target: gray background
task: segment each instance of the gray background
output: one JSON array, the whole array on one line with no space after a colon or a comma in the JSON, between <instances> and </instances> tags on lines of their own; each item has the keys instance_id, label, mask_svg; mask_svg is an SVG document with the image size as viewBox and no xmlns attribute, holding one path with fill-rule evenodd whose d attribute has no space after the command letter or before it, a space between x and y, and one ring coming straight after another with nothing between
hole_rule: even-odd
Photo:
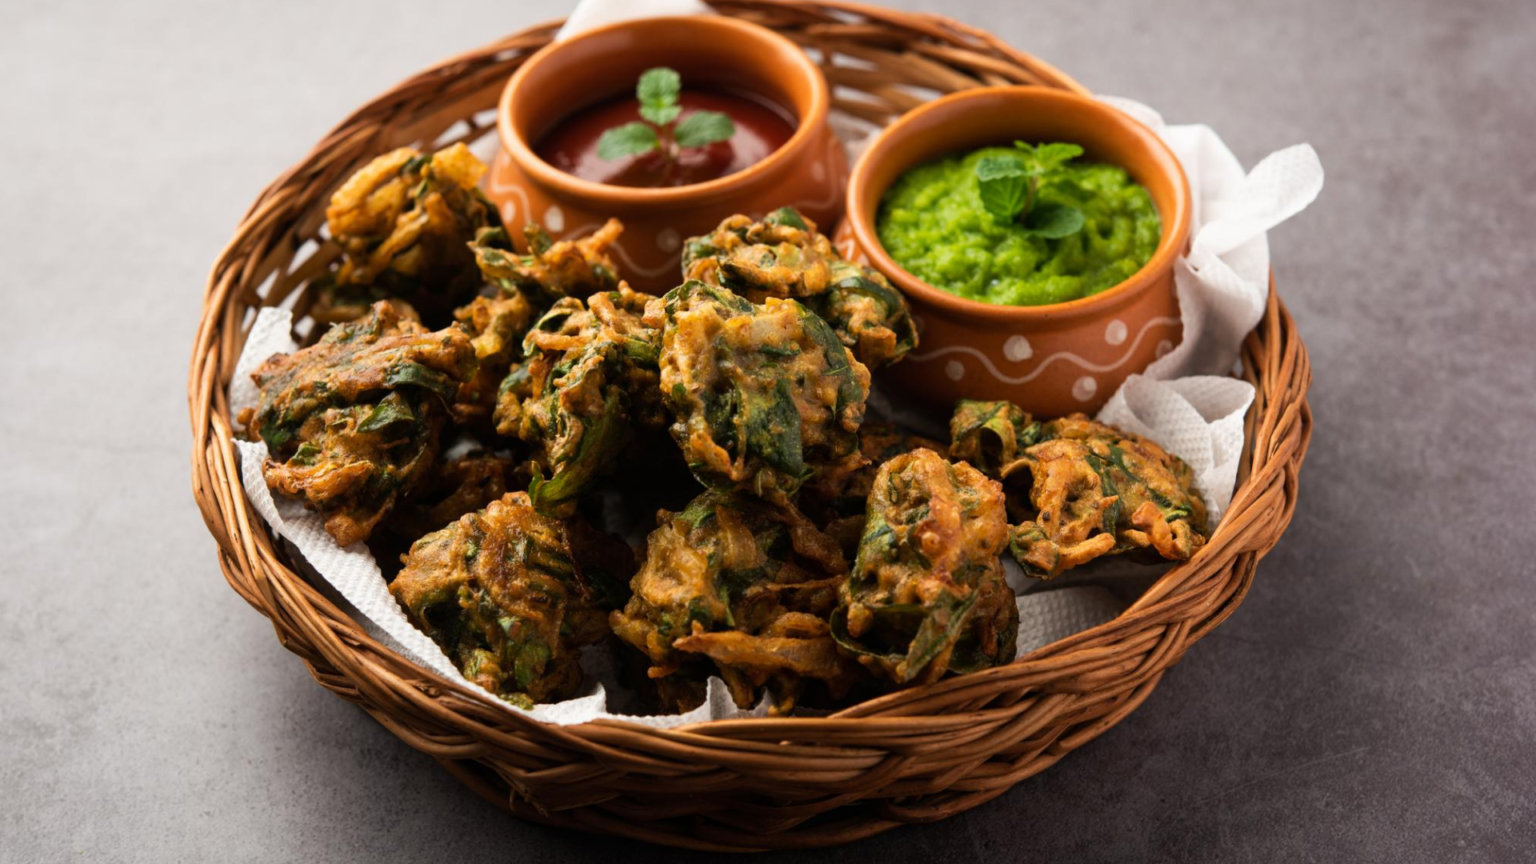
<instances>
[{"instance_id":1,"label":"gray background","mask_svg":"<svg viewBox=\"0 0 1536 864\"><path fill-rule=\"evenodd\" d=\"M1536 3L1267 0L1260 3L908 0L991 29L1073 73L1094 90L1144 99L1174 121L1211 123L1248 165L1286 143L1311 141L1330 174L1320 201L1272 235L1278 279L1313 354L1317 429L1295 521L1238 613L1175 668L1145 706L1108 734L983 808L936 825L897 830L820 859L1380 861L1530 860L1536 835L1536 501L1536 290L1532 290L1536 119ZM223 581L190 494L184 378L205 272L254 195L352 108L416 69L502 33L562 14L564 2L159 3L17 2L0 5L0 286L0 579L0 857L9 860L505 860L664 859L665 851L525 825L500 815L356 709L324 692Z\"/></svg>"}]
</instances>

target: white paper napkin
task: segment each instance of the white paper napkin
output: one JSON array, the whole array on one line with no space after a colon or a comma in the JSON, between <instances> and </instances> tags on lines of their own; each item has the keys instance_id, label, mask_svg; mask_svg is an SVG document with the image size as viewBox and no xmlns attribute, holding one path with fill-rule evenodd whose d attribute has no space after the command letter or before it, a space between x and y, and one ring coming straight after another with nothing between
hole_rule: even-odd
<instances>
[{"instance_id":1,"label":"white paper napkin","mask_svg":"<svg viewBox=\"0 0 1536 864\"><path fill-rule=\"evenodd\" d=\"M1050 590L1037 591L1018 597L1019 623L1016 645L1018 657L1023 657L1030 652L1077 633L1113 620L1124 608L1111 592L1100 586L1071 586Z\"/></svg>"},{"instance_id":2,"label":"white paper napkin","mask_svg":"<svg viewBox=\"0 0 1536 864\"><path fill-rule=\"evenodd\" d=\"M554 38L558 41L586 30L621 21L654 17L714 14L711 8L698 0L582 0L572 11Z\"/></svg>"},{"instance_id":3,"label":"white paper napkin","mask_svg":"<svg viewBox=\"0 0 1536 864\"><path fill-rule=\"evenodd\" d=\"M1214 527L1232 499L1243 443L1243 418L1255 395L1251 384L1226 375L1237 365L1241 343L1260 320L1267 303L1269 273L1268 230L1306 207L1321 192L1324 172L1313 148L1303 143L1269 154L1248 174L1218 135L1206 125L1168 126L1159 114L1141 103L1114 97L1100 97L1156 131L1179 158L1189 180L1193 204L1190 254L1176 262L1175 279L1183 324L1183 341L1139 375L1131 375L1099 412L1099 420L1150 438L1191 465Z\"/></svg>"}]
</instances>

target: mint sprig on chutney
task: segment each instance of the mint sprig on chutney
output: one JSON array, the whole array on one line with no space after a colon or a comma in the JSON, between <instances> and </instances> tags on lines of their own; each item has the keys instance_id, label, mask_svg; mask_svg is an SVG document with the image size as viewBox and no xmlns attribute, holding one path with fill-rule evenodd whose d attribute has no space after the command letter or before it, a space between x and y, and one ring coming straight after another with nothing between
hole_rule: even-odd
<instances>
[{"instance_id":1,"label":"mint sprig on chutney","mask_svg":"<svg viewBox=\"0 0 1536 864\"><path fill-rule=\"evenodd\" d=\"M734 137L735 125L728 115L714 111L696 111L679 120L682 109L678 101L682 81L676 71L665 67L647 69L638 80L636 94L642 119L605 130L598 141L597 152L601 159L611 161L657 152L665 161L669 172L681 150L701 148Z\"/></svg>"},{"instance_id":2,"label":"mint sprig on chutney","mask_svg":"<svg viewBox=\"0 0 1536 864\"><path fill-rule=\"evenodd\" d=\"M1039 190L1051 172L1083 154L1081 146L1068 143L1045 143L1031 145L1023 141L1015 141L1016 154L985 157L977 163L976 170L981 202L987 211L1000 222L1020 220L1027 232L1049 239L1062 239L1080 231L1085 223L1084 214L1077 208L1066 204L1038 200Z\"/></svg>"}]
</instances>

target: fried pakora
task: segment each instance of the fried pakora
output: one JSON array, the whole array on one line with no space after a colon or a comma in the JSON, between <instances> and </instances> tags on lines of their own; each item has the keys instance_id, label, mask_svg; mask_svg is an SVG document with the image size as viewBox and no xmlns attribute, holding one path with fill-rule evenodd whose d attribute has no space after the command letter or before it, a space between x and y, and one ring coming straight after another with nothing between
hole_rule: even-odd
<instances>
[{"instance_id":1,"label":"fried pakora","mask_svg":"<svg viewBox=\"0 0 1536 864\"><path fill-rule=\"evenodd\" d=\"M468 424L485 421L493 412L501 383L521 354L521 342L533 319L535 308L523 291L514 289L491 296L481 296L455 311L454 316L459 326L469 334L477 362L476 373L461 389L454 406L455 420Z\"/></svg>"},{"instance_id":2,"label":"fried pakora","mask_svg":"<svg viewBox=\"0 0 1536 864\"><path fill-rule=\"evenodd\" d=\"M904 297L879 272L842 259L825 236L817 232L815 224L787 206L756 222L743 215L729 216L710 234L692 238L685 242L682 267L684 279L695 279L726 288L758 304L770 297L799 299L830 324L840 340L871 370L895 362L917 345L916 329Z\"/></svg>"},{"instance_id":3,"label":"fried pakora","mask_svg":"<svg viewBox=\"0 0 1536 864\"><path fill-rule=\"evenodd\" d=\"M807 301L811 308L828 321L844 343L850 347L858 358L872 369L895 363L916 347L918 339L915 323L903 295L875 270L842 260L833 263L831 287L824 293Z\"/></svg>"},{"instance_id":4,"label":"fried pakora","mask_svg":"<svg viewBox=\"0 0 1536 864\"><path fill-rule=\"evenodd\" d=\"M512 703L524 706L569 698L578 693L582 678L577 650L606 636L606 615L573 555L565 524L536 513L525 494L516 491L415 542L405 559L405 566L389 588L415 626L437 642L469 680Z\"/></svg>"},{"instance_id":5,"label":"fried pakora","mask_svg":"<svg viewBox=\"0 0 1536 864\"><path fill-rule=\"evenodd\" d=\"M745 496L709 491L699 496L682 513L663 513L647 542L645 561L631 582L632 596L626 607L610 616L614 634L646 655L652 663L648 673L686 711L703 699L703 680L710 671L721 675L738 707L750 707L766 684L778 713L793 707L806 680L820 682L833 697L843 694L860 676L858 665L839 654L826 622L847 569L837 545L794 509Z\"/></svg>"},{"instance_id":6,"label":"fried pakora","mask_svg":"<svg viewBox=\"0 0 1536 864\"><path fill-rule=\"evenodd\" d=\"M472 244L471 249L484 280L506 292L520 291L545 303L563 297L583 298L595 293L614 290L620 285L616 266L607 251L623 232L623 225L618 219L610 219L592 234L573 240L554 241L539 225L525 225L524 234L528 252L522 255L509 250L507 244L499 242Z\"/></svg>"},{"instance_id":7,"label":"fried pakora","mask_svg":"<svg viewBox=\"0 0 1536 864\"><path fill-rule=\"evenodd\" d=\"M951 458L965 461L989 476L999 479L1002 467L1014 462L1023 450L1041 439L1041 423L1032 420L1029 414L1011 402L996 401L958 400L950 422L951 440L949 451Z\"/></svg>"},{"instance_id":8,"label":"fried pakora","mask_svg":"<svg viewBox=\"0 0 1536 864\"><path fill-rule=\"evenodd\" d=\"M428 476L395 510L382 525L397 536L412 540L448 525L466 514L480 509L527 482L515 460L481 451L475 451L453 459L441 459Z\"/></svg>"},{"instance_id":9,"label":"fried pakora","mask_svg":"<svg viewBox=\"0 0 1536 864\"><path fill-rule=\"evenodd\" d=\"M408 309L382 300L363 319L334 326L317 344L288 355L274 355L252 374L262 394L258 406L241 414L248 431L267 443L269 455L262 472L273 492L298 499L325 517L325 529L343 546L366 539L376 524L421 483L438 454L440 433L451 401L475 368L469 337L456 327L429 333Z\"/></svg>"},{"instance_id":10,"label":"fried pakora","mask_svg":"<svg viewBox=\"0 0 1536 864\"><path fill-rule=\"evenodd\" d=\"M840 647L874 673L897 685L932 682L949 671L964 672L1006 663L1015 657L1018 615L1014 597L1004 578L1000 556L1009 539L1002 486L964 463L954 464L929 449L917 449L888 460L877 472L869 498L865 527L851 575L841 589L839 605L831 617L831 629Z\"/></svg>"},{"instance_id":11,"label":"fried pakora","mask_svg":"<svg viewBox=\"0 0 1536 864\"><path fill-rule=\"evenodd\" d=\"M491 243L493 237L506 237L498 211L476 186L487 168L461 143L427 155L407 146L378 157L358 170L333 194L326 212L328 229L343 252L339 267L316 282L317 299L309 314L325 323L350 320L365 314L373 301L392 298L407 299L427 320L445 324L452 309L469 299L483 282L469 242Z\"/></svg>"},{"instance_id":12,"label":"fried pakora","mask_svg":"<svg viewBox=\"0 0 1536 864\"><path fill-rule=\"evenodd\" d=\"M660 388L675 418L671 430L697 479L711 488L732 488L786 501L810 476L855 470L863 463L856 432L863 419L870 379L868 369L854 358L826 322L798 302L771 297L759 306L725 289L692 280L672 290L646 315L646 323L663 328L660 356Z\"/></svg>"},{"instance_id":13,"label":"fried pakora","mask_svg":"<svg viewBox=\"0 0 1536 864\"><path fill-rule=\"evenodd\" d=\"M1021 470L1028 472L1030 517L1013 528L1010 550L1029 575L1046 580L1101 556L1149 548L1168 560L1187 560L1207 541L1205 504L1194 487L1193 473L1187 464L1152 442L1077 414L1039 424L1038 442L1025 447L1014 461L1003 466L999 473L1006 478Z\"/></svg>"},{"instance_id":14,"label":"fried pakora","mask_svg":"<svg viewBox=\"0 0 1536 864\"><path fill-rule=\"evenodd\" d=\"M881 465L898 455L920 448L938 451L944 449L942 443L905 431L891 422L865 422L858 430L860 451L867 463L855 470L813 480L802 488L799 499L799 507L829 535L836 539L850 558L854 556L863 530L867 502L876 475Z\"/></svg>"},{"instance_id":15,"label":"fried pakora","mask_svg":"<svg viewBox=\"0 0 1536 864\"><path fill-rule=\"evenodd\" d=\"M461 395L457 417L462 422L475 422L491 415L498 397L499 386L522 355L522 339L533 320L556 300L569 296L583 299L596 292L613 293L622 285L606 250L622 231L622 223L612 218L596 232L573 240L554 242L537 224L524 227L529 254L516 254L501 237L490 237L491 241L470 245L484 279L494 293L479 297L455 311L455 318L473 337L480 370Z\"/></svg>"},{"instance_id":16,"label":"fried pakora","mask_svg":"<svg viewBox=\"0 0 1536 864\"><path fill-rule=\"evenodd\" d=\"M502 384L493 418L498 432L536 445L541 469L549 471L549 478L536 477L529 490L535 506L542 512L568 516L578 496L610 468L639 428L659 428L665 424L658 387L658 335L640 322L647 303L655 298L631 290L622 282L616 290L592 295L586 302L570 297L559 299L528 331L522 348L527 359L515 367Z\"/></svg>"}]
</instances>

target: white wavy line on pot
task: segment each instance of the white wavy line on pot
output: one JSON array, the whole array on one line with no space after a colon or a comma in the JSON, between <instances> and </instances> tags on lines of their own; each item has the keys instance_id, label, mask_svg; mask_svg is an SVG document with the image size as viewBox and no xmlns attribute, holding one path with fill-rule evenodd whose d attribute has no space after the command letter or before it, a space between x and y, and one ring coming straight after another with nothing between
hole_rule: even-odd
<instances>
[{"instance_id":1,"label":"white wavy line on pot","mask_svg":"<svg viewBox=\"0 0 1536 864\"><path fill-rule=\"evenodd\" d=\"M793 204L789 205L803 212L808 209L824 209L832 207L836 203L838 196L835 189L832 189L827 197L821 201L806 201L803 199Z\"/></svg>"},{"instance_id":2,"label":"white wavy line on pot","mask_svg":"<svg viewBox=\"0 0 1536 864\"><path fill-rule=\"evenodd\" d=\"M1043 373L1048 366L1058 360L1070 361L1089 372L1105 372L1119 367L1125 363L1135 354L1140 343L1155 326L1179 323L1180 319L1172 317L1151 318L1138 333L1130 348L1119 360L1104 365L1094 364L1078 355L1065 351L1057 352L1044 358L1029 374L1019 377L1004 375L984 352L969 346L951 346L923 354L908 355L908 362L926 363L956 353L973 355L988 372L998 381L1012 385L1028 383Z\"/></svg>"},{"instance_id":3,"label":"white wavy line on pot","mask_svg":"<svg viewBox=\"0 0 1536 864\"><path fill-rule=\"evenodd\" d=\"M654 277L675 269L677 265L666 263L654 269L641 267L635 263L623 247L621 240L608 247L615 253L628 270L645 277ZM603 227L598 223L589 223L563 233L561 239L567 239L592 233Z\"/></svg>"},{"instance_id":4,"label":"white wavy line on pot","mask_svg":"<svg viewBox=\"0 0 1536 864\"><path fill-rule=\"evenodd\" d=\"M498 182L495 171L492 171L488 184L490 191L494 193L515 195L517 200L521 205L521 210L525 215L525 222L532 221L532 211L526 191L517 183L505 184ZM517 210L513 209L511 213L502 212L501 215L504 223L513 223ZM503 207L513 203L510 201L503 202Z\"/></svg>"}]
</instances>

